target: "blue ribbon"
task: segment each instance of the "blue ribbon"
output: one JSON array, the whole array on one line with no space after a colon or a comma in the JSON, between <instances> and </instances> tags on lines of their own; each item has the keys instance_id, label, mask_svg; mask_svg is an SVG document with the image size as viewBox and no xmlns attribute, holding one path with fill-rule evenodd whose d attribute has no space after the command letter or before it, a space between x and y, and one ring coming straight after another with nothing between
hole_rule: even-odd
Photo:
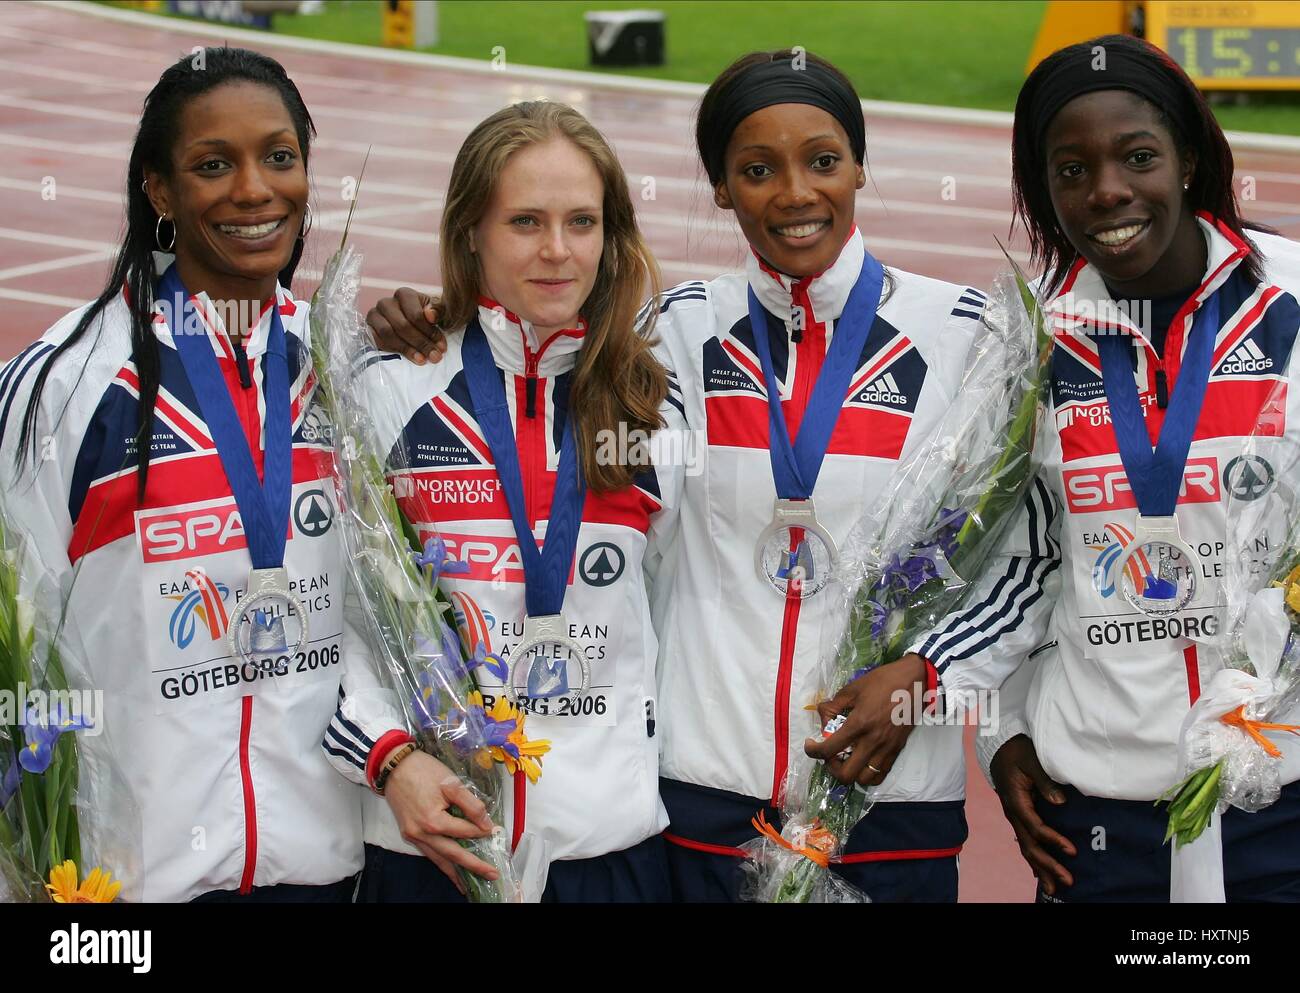
<instances>
[{"instance_id":1,"label":"blue ribbon","mask_svg":"<svg viewBox=\"0 0 1300 993\"><path fill-rule=\"evenodd\" d=\"M577 458L575 435L571 416L565 426L545 543L540 551L528 522L518 452L511 423L502 374L498 370L488 342L476 316L463 333L462 358L475 415L493 457L519 545L524 569L526 612L531 618L561 613L575 553L586 489Z\"/></svg>"},{"instance_id":2,"label":"blue ribbon","mask_svg":"<svg viewBox=\"0 0 1300 993\"><path fill-rule=\"evenodd\" d=\"M238 508L254 569L282 567L289 520L292 466L289 383L285 336L276 300L272 302L270 329L263 365L265 417L264 432L265 444L263 480L259 481L252 455L204 324L198 315L173 263L161 280L158 299L169 302L172 336L179 357L216 448Z\"/></svg>"},{"instance_id":3,"label":"blue ribbon","mask_svg":"<svg viewBox=\"0 0 1300 993\"><path fill-rule=\"evenodd\" d=\"M835 323L834 334L801 423L797 438L792 444L781 406L780 394L770 348L768 313L760 304L752 287L748 287L748 308L755 345L765 379L769 411L769 453L777 496L786 499L810 499L848 388L873 324L883 287L884 271L879 262L866 252L859 276L847 299L841 316Z\"/></svg>"},{"instance_id":4,"label":"blue ribbon","mask_svg":"<svg viewBox=\"0 0 1300 993\"><path fill-rule=\"evenodd\" d=\"M1174 515L1193 435L1207 389L1219 319L1218 292L1202 303L1190 330L1186 351L1155 449L1151 446L1135 380L1130 335L1119 333L1101 334L1095 338L1099 348L1104 386L1119 454L1139 510L1143 517L1170 516Z\"/></svg>"}]
</instances>

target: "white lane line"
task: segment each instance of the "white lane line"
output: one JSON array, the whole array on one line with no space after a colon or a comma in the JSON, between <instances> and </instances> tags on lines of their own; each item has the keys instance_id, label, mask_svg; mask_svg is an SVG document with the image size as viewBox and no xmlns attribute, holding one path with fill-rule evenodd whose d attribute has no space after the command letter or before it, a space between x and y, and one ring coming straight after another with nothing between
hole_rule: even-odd
<instances>
[{"instance_id":1,"label":"white lane line","mask_svg":"<svg viewBox=\"0 0 1300 993\"><path fill-rule=\"evenodd\" d=\"M43 304L67 310L83 306L89 301L85 300L27 291L5 287L0 287L0 298L32 303Z\"/></svg>"},{"instance_id":2,"label":"white lane line","mask_svg":"<svg viewBox=\"0 0 1300 993\"><path fill-rule=\"evenodd\" d=\"M48 261L23 265L0 270L0 281L85 265L94 262L99 262L112 257L116 254L115 250L102 249L95 251Z\"/></svg>"},{"instance_id":3,"label":"white lane line","mask_svg":"<svg viewBox=\"0 0 1300 993\"><path fill-rule=\"evenodd\" d=\"M77 238L4 227L0 227L0 238L42 245L74 249L81 249L86 251L105 250L116 252L118 246L108 242Z\"/></svg>"}]
</instances>

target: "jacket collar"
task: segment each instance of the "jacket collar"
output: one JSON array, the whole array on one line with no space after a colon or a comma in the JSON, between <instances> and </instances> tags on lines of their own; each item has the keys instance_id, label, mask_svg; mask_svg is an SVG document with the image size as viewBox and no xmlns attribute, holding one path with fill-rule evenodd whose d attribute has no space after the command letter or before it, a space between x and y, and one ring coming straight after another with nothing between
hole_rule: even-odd
<instances>
[{"instance_id":1,"label":"jacket collar","mask_svg":"<svg viewBox=\"0 0 1300 993\"><path fill-rule=\"evenodd\" d=\"M786 324L788 331L802 315L804 327L836 320L842 314L846 301L860 274L865 254L862 237L855 225L836 260L824 271L809 277L797 278L781 273L769 266L751 249L746 268L748 283L765 309ZM811 311L799 316L800 308Z\"/></svg>"},{"instance_id":2,"label":"jacket collar","mask_svg":"<svg viewBox=\"0 0 1300 993\"><path fill-rule=\"evenodd\" d=\"M1078 259L1056 297L1046 305L1046 313L1058 342L1076 352L1080 347L1096 352L1095 342L1087 341L1087 336L1096 333L1127 333L1141 343L1151 355L1157 358L1154 348L1139 326L1140 314L1132 315L1130 302L1113 300L1100 273L1083 259ZM1211 295L1223 285L1250 251L1251 246L1220 221L1206 213L1197 214L1197 222L1207 242L1207 265L1201 284L1175 316L1168 330L1165 350L1166 360L1176 372L1186 346L1186 334L1190 327L1190 318Z\"/></svg>"},{"instance_id":3,"label":"jacket collar","mask_svg":"<svg viewBox=\"0 0 1300 993\"><path fill-rule=\"evenodd\" d=\"M567 372L574 367L588 327L580 318L577 327L560 330L544 341L540 341L533 325L491 298L482 295L479 299L478 319L499 368L520 375L532 375L548 378Z\"/></svg>"},{"instance_id":4,"label":"jacket collar","mask_svg":"<svg viewBox=\"0 0 1300 993\"><path fill-rule=\"evenodd\" d=\"M207 331L208 340L218 358L234 359L234 354L226 329L221 307L204 292L198 292L190 298ZM245 353L250 360L259 357L266 352L271 322L271 308L272 300L262 302L258 322L250 328L242 343ZM171 347L175 347L171 329L164 315L165 311L160 302L155 302L154 328L159 340ZM275 301L282 318L294 315L298 306L288 291L277 283ZM175 256L169 253L154 252L155 272L160 279L175 262Z\"/></svg>"}]
</instances>

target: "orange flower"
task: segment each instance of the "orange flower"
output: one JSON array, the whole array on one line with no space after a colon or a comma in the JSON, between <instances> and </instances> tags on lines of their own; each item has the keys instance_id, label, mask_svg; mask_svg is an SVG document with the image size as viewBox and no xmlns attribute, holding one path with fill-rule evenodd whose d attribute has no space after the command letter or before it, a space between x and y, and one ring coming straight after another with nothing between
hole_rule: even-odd
<instances>
[{"instance_id":1,"label":"orange flower","mask_svg":"<svg viewBox=\"0 0 1300 993\"><path fill-rule=\"evenodd\" d=\"M52 867L50 874L50 882L45 886L54 903L112 903L122 888L122 882L113 880L111 872L105 872L99 867L93 868L85 881L78 886L78 870L73 860L66 860L63 864Z\"/></svg>"}]
</instances>

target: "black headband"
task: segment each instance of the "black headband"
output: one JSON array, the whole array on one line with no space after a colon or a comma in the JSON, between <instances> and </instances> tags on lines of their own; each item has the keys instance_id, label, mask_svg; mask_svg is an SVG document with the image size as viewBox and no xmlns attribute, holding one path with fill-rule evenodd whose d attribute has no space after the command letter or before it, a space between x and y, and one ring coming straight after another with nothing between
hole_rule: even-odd
<instances>
[{"instance_id":1,"label":"black headband","mask_svg":"<svg viewBox=\"0 0 1300 993\"><path fill-rule=\"evenodd\" d=\"M839 122L846 132L855 161L862 165L865 154L865 126L860 102L852 88L830 71L812 62L794 64L789 58L754 65L735 76L716 97L714 125L701 143L700 154L711 183L718 183L725 174L725 151L732 135L741 122L752 113L772 105L790 103L811 105L825 110Z\"/></svg>"},{"instance_id":2,"label":"black headband","mask_svg":"<svg viewBox=\"0 0 1300 993\"><path fill-rule=\"evenodd\" d=\"M1147 52L1136 51L1126 46L1104 44L1101 38L1097 44L1078 45L1062 51L1056 61L1046 66L1037 86L1028 98L1024 119L1031 129L1033 148L1043 149L1046 132L1053 118L1071 100L1091 92L1116 89L1129 91L1147 100L1170 117L1185 137L1195 132L1196 111L1186 87L1180 80L1181 74L1168 56L1153 46L1146 46ZM1159 56L1158 64L1152 61L1151 53Z\"/></svg>"}]
</instances>

